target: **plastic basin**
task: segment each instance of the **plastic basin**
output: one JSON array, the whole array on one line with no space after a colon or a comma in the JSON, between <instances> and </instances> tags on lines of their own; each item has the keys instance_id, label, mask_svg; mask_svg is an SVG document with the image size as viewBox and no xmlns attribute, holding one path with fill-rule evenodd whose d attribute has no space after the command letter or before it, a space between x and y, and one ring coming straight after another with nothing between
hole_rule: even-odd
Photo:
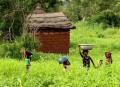
<instances>
[{"instance_id":1,"label":"plastic basin","mask_svg":"<svg viewBox=\"0 0 120 87\"><path fill-rule=\"evenodd\" d=\"M80 44L78 45L80 49L85 50L89 50L93 49L94 45L90 44Z\"/></svg>"}]
</instances>

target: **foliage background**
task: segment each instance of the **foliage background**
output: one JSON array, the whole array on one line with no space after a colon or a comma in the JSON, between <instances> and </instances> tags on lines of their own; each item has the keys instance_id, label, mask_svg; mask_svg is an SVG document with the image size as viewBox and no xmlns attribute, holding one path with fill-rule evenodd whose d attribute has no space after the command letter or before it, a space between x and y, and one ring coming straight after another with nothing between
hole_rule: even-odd
<instances>
[{"instance_id":1,"label":"foliage background","mask_svg":"<svg viewBox=\"0 0 120 87\"><path fill-rule=\"evenodd\" d=\"M120 82L120 72L119 68L120 64L119 61L120 39L119 41L120 36L120 32L119 28L120 24L120 0L0 0L0 87L119 87L120 85L119 80ZM71 63L71 65L66 73L63 70L63 66L58 64L58 59L64 55L60 54L48 54L36 52L35 48L37 47L36 41L35 41L30 37L26 37L24 30L25 30L24 24L26 16L33 11L37 3L41 3L42 8L47 12L63 11L67 16L73 23L78 29L71 31L71 38L70 53L66 56L68 56ZM104 63L102 67L95 69L91 66L91 69L88 71L82 67L82 61L78 52L77 45L80 43L90 43L95 45L95 47L91 52L90 50L90 55L93 59L97 66L100 59L104 60ZM33 60L30 72L26 75L24 61L22 61L21 55L20 51L22 47L31 48L33 53L32 60ZM105 65L105 62L104 52L108 50L112 52L113 61L113 65ZM15 39L10 42L5 42L2 40L4 36L7 32L11 32Z\"/></svg>"},{"instance_id":2,"label":"foliage background","mask_svg":"<svg viewBox=\"0 0 120 87\"><path fill-rule=\"evenodd\" d=\"M108 87L119 87L120 85L119 80L120 82L120 72L119 74L120 68L119 58L120 50L119 52L120 46L120 39L119 41L120 36L120 32L118 29L110 28L103 30L103 28L99 25L89 25L87 24L89 23L79 22L75 24L77 28L76 30L71 31L71 41L70 52L68 56L71 63L71 64L67 72L65 72L64 73L63 66L58 63L58 59L62 57L64 55L58 54L51 54L39 53L33 50L32 65L29 73L27 74L26 75L25 64L24 62L21 58L20 62L18 56L15 57L17 58L11 59L13 57L3 55L3 57L0 57L0 86L3 87L7 86L10 87L59 87ZM79 54L77 45L80 43L90 43L95 45L94 49L90 51L90 55L94 61L96 66L98 66L98 63L101 58L104 61L102 66L96 69L91 65L91 67L89 71L87 71L84 67L83 69L82 60ZM105 57L104 55L105 51L109 51L108 50L112 52L113 64L111 65L105 65ZM7 50L3 52L2 48L3 46L0 47L0 52L6 53L8 51ZM13 46L6 44L5 44L3 44L10 48ZM16 49L15 52L17 51Z\"/></svg>"},{"instance_id":3,"label":"foliage background","mask_svg":"<svg viewBox=\"0 0 120 87\"><path fill-rule=\"evenodd\" d=\"M15 37L17 36L21 36L23 32L24 26L25 17L34 9L37 3L40 3L42 7L42 9L46 11L47 12L63 11L68 17L71 20L75 22L82 20L83 21L87 21L92 19L93 20L89 22L95 23L102 24L106 27L119 27L120 21L120 0L84 0L0 0L0 34L1 36L5 34L6 32L10 30Z\"/></svg>"}]
</instances>

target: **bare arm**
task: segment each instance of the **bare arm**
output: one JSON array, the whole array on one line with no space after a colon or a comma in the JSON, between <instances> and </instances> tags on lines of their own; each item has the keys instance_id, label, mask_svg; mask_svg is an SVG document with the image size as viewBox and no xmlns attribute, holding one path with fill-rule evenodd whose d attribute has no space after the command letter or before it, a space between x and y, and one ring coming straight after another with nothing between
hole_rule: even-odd
<instances>
[{"instance_id":1,"label":"bare arm","mask_svg":"<svg viewBox=\"0 0 120 87\"><path fill-rule=\"evenodd\" d=\"M113 61L111 57L111 65Z\"/></svg>"},{"instance_id":2,"label":"bare arm","mask_svg":"<svg viewBox=\"0 0 120 87\"><path fill-rule=\"evenodd\" d=\"M91 61L94 67L96 67L91 57L90 56L90 61Z\"/></svg>"},{"instance_id":3,"label":"bare arm","mask_svg":"<svg viewBox=\"0 0 120 87\"><path fill-rule=\"evenodd\" d=\"M79 46L78 45L80 55L83 59L84 57Z\"/></svg>"},{"instance_id":4,"label":"bare arm","mask_svg":"<svg viewBox=\"0 0 120 87\"><path fill-rule=\"evenodd\" d=\"M84 58L84 57L81 51L80 53L81 57Z\"/></svg>"}]
</instances>

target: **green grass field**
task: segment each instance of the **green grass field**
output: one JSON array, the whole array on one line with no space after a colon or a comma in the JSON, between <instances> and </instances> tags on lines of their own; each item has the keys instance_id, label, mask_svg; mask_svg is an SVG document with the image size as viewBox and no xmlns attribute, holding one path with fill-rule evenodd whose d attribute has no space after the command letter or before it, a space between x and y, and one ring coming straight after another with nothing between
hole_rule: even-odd
<instances>
[{"instance_id":1,"label":"green grass field","mask_svg":"<svg viewBox=\"0 0 120 87\"><path fill-rule=\"evenodd\" d=\"M119 59L120 49L120 39L119 41L120 35L120 30L112 28L113 29L108 29L104 30L100 27L102 26L94 25L89 25L80 22L75 24L77 28L76 30L72 30L71 33L71 43L70 52L68 56L71 63L71 65L66 73L65 71L64 73L63 66L58 64L57 59L61 57L63 55L57 54L45 54L41 53L41 54L36 56L41 58L37 60L32 62L32 65L29 73L27 74L26 74L24 61L19 61L15 59L5 58L1 58L0 61L0 87L120 87L120 63ZM78 51L77 45L80 43L90 43L95 45L95 49L91 50L89 55L94 59L95 65L98 65L98 61L101 59L104 60L104 65L96 69L94 69L92 65L89 71L82 67L82 61ZM104 52L108 50L112 52L113 64L111 65L105 65L105 61Z\"/></svg>"}]
</instances>

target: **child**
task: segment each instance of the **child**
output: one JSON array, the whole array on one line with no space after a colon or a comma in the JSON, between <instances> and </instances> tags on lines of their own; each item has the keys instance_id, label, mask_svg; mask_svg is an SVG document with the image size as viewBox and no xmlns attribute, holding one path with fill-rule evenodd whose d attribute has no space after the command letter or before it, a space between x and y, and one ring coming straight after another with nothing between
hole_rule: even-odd
<instances>
[{"instance_id":1,"label":"child","mask_svg":"<svg viewBox=\"0 0 120 87\"><path fill-rule=\"evenodd\" d=\"M90 66L90 60L95 68L96 68L94 63L91 57L89 55L88 57L88 52L90 51L86 50L83 50L82 53L79 49L80 53L81 57L82 57L83 63L83 67L87 67L89 70Z\"/></svg>"},{"instance_id":2,"label":"child","mask_svg":"<svg viewBox=\"0 0 120 87\"><path fill-rule=\"evenodd\" d=\"M59 59L59 64L63 64L63 66L65 70L66 71L68 67L70 64L70 63L67 57L65 55L63 58Z\"/></svg>"},{"instance_id":3,"label":"child","mask_svg":"<svg viewBox=\"0 0 120 87\"><path fill-rule=\"evenodd\" d=\"M98 66L95 68L100 68L98 67L102 66L103 62L103 60L99 60Z\"/></svg>"},{"instance_id":4,"label":"child","mask_svg":"<svg viewBox=\"0 0 120 87\"><path fill-rule=\"evenodd\" d=\"M112 64L112 55L111 57L112 53L108 51L106 53L105 51L106 63L107 64Z\"/></svg>"},{"instance_id":5,"label":"child","mask_svg":"<svg viewBox=\"0 0 120 87\"><path fill-rule=\"evenodd\" d=\"M30 63L30 59L26 57L25 61L26 67L26 71L28 72L31 64Z\"/></svg>"},{"instance_id":6,"label":"child","mask_svg":"<svg viewBox=\"0 0 120 87\"><path fill-rule=\"evenodd\" d=\"M33 55L28 48L25 53L26 53L26 60L25 58L26 65L26 69L28 72L31 65L31 55Z\"/></svg>"},{"instance_id":7,"label":"child","mask_svg":"<svg viewBox=\"0 0 120 87\"><path fill-rule=\"evenodd\" d=\"M31 61L31 56L33 55L28 48L25 53L27 58L30 59L30 63Z\"/></svg>"},{"instance_id":8,"label":"child","mask_svg":"<svg viewBox=\"0 0 120 87\"><path fill-rule=\"evenodd\" d=\"M99 62L99 66L101 66L103 64L103 60L100 60Z\"/></svg>"}]
</instances>

